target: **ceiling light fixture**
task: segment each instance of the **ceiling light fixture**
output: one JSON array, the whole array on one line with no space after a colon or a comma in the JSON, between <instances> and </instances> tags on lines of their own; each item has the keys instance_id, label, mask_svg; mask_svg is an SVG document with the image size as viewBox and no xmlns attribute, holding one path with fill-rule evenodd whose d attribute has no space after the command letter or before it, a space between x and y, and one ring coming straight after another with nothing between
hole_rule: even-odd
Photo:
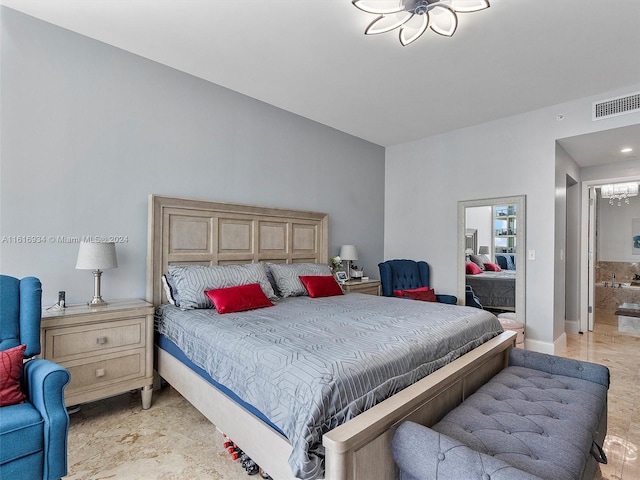
<instances>
[{"instance_id":1,"label":"ceiling light fixture","mask_svg":"<svg viewBox=\"0 0 640 480\"><path fill-rule=\"evenodd\" d=\"M474 12L485 9L490 7L488 0L351 0L354 6L365 12L379 15L376 19L371 22L365 30L366 35L385 33L400 27L399 38L401 43L404 47L415 41L429 28L440 35L451 36L455 33L458 23L457 13L465 13Z\"/></svg>"},{"instance_id":2,"label":"ceiling light fixture","mask_svg":"<svg viewBox=\"0 0 640 480\"><path fill-rule=\"evenodd\" d=\"M601 190L601 198L609 198L609 204L613 205L615 200L617 200L617 205L620 206L623 199L626 204L630 204L629 197L637 196L639 191L638 184L634 182L632 183L623 183L602 185Z\"/></svg>"},{"instance_id":3,"label":"ceiling light fixture","mask_svg":"<svg viewBox=\"0 0 640 480\"><path fill-rule=\"evenodd\" d=\"M622 150L621 148L621 153L629 153L633 152L633 148L623 148Z\"/></svg>"}]
</instances>

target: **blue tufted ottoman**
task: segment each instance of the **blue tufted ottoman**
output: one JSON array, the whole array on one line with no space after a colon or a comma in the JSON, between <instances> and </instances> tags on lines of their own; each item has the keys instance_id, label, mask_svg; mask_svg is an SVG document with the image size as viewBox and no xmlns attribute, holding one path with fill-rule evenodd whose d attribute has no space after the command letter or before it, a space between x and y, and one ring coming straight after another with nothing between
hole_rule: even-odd
<instances>
[{"instance_id":1,"label":"blue tufted ottoman","mask_svg":"<svg viewBox=\"0 0 640 480\"><path fill-rule=\"evenodd\" d=\"M394 459L400 468L402 480L450 479L461 480L473 479L486 480L576 480L593 478L598 461L607 462L601 447L606 433L607 421L607 392L609 384L609 371L605 366L516 349L510 351L509 366L496 375L431 428L408 422L401 424L394 437L393 446Z\"/></svg>"}]
</instances>

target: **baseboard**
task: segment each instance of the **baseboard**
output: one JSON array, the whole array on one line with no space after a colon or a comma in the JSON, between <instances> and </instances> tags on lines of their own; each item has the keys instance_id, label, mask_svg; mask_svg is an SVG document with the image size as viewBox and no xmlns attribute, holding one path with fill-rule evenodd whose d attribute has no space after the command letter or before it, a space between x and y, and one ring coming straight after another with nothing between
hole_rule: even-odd
<instances>
[{"instance_id":1,"label":"baseboard","mask_svg":"<svg viewBox=\"0 0 640 480\"><path fill-rule=\"evenodd\" d=\"M527 339L525 335L525 349L542 353L550 354L554 354L555 347L554 344L549 343L535 340Z\"/></svg>"},{"instance_id":2,"label":"baseboard","mask_svg":"<svg viewBox=\"0 0 640 480\"><path fill-rule=\"evenodd\" d=\"M564 333L553 342L554 343L549 343L535 340L525 339L525 349L542 353L557 355L562 353L566 350L566 346L567 342L566 333Z\"/></svg>"},{"instance_id":3,"label":"baseboard","mask_svg":"<svg viewBox=\"0 0 640 480\"><path fill-rule=\"evenodd\" d=\"M565 320L565 332L569 334L579 334L581 330L580 320Z\"/></svg>"},{"instance_id":4,"label":"baseboard","mask_svg":"<svg viewBox=\"0 0 640 480\"><path fill-rule=\"evenodd\" d=\"M566 351L567 341L566 332L563 332L554 342L554 354L558 354L563 353Z\"/></svg>"}]
</instances>

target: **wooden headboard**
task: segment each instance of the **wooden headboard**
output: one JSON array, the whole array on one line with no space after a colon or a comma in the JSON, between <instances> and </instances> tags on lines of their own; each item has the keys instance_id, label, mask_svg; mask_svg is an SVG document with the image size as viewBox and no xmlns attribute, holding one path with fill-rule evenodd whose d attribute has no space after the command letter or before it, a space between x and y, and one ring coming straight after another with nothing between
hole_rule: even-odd
<instances>
[{"instance_id":1,"label":"wooden headboard","mask_svg":"<svg viewBox=\"0 0 640 480\"><path fill-rule=\"evenodd\" d=\"M169 265L181 264L216 265L253 263L258 262L287 263L311 262L328 264L328 215L323 213L194 200L155 195L149 195L147 276L147 300L155 305L167 302L161 279Z\"/></svg>"}]
</instances>

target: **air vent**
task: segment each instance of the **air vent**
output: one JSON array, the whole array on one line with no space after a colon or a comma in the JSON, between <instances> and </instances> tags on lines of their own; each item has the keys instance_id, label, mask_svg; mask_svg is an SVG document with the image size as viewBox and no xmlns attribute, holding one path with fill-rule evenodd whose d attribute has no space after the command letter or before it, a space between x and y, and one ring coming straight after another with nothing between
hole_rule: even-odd
<instances>
[{"instance_id":1,"label":"air vent","mask_svg":"<svg viewBox=\"0 0 640 480\"><path fill-rule=\"evenodd\" d=\"M636 93L629 95L623 96L599 102L594 102L592 112L593 116L592 120L598 120L630 113L640 111L640 93Z\"/></svg>"}]
</instances>

